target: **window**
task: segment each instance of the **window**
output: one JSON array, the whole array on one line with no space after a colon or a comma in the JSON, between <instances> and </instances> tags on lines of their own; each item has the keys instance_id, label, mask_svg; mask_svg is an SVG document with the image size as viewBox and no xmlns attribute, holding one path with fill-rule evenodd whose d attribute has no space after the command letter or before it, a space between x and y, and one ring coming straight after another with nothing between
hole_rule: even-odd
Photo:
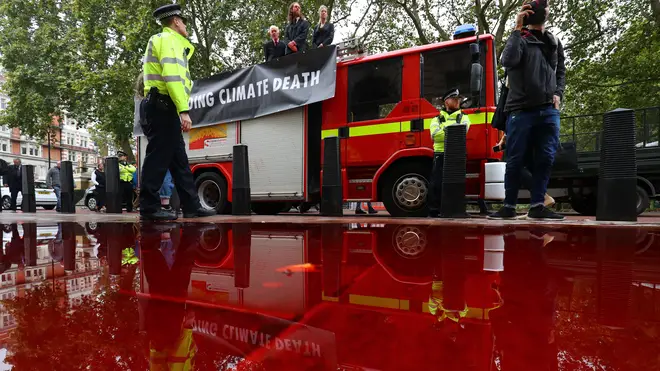
<instances>
[{"instance_id":1,"label":"window","mask_svg":"<svg viewBox=\"0 0 660 371\"><path fill-rule=\"evenodd\" d=\"M29 270L26 272L26 276L28 277L31 277L32 272Z\"/></svg>"},{"instance_id":2,"label":"window","mask_svg":"<svg viewBox=\"0 0 660 371\"><path fill-rule=\"evenodd\" d=\"M27 147L24 145L22 145L21 148L21 154L26 155L27 153Z\"/></svg>"},{"instance_id":3,"label":"window","mask_svg":"<svg viewBox=\"0 0 660 371\"><path fill-rule=\"evenodd\" d=\"M10 144L9 140L3 139L4 140L0 140L0 151L3 152L10 152Z\"/></svg>"},{"instance_id":4,"label":"window","mask_svg":"<svg viewBox=\"0 0 660 371\"><path fill-rule=\"evenodd\" d=\"M469 43L465 43L457 46L429 51L422 54L424 65L423 69L424 73L423 78L423 95L425 99L438 108L443 104L442 97L447 91L454 88L458 88L462 95L466 97L470 97L470 86L471 56ZM485 105L486 75L484 70L482 84L482 93L480 99L469 99L464 106L464 108L471 108ZM486 55L490 55L484 42L481 42L480 48L481 52L481 62L484 66Z\"/></svg>"},{"instance_id":5,"label":"window","mask_svg":"<svg viewBox=\"0 0 660 371\"><path fill-rule=\"evenodd\" d=\"M379 119L387 117L397 103L401 102L402 80L402 58L393 58L384 60L350 66L348 72L348 122L354 122Z\"/></svg>"},{"instance_id":6,"label":"window","mask_svg":"<svg viewBox=\"0 0 660 371\"><path fill-rule=\"evenodd\" d=\"M87 164L89 159L89 155L86 153L84 153L82 157L83 163L86 164Z\"/></svg>"},{"instance_id":7,"label":"window","mask_svg":"<svg viewBox=\"0 0 660 371\"><path fill-rule=\"evenodd\" d=\"M6 110L7 108L8 99L4 98L0 98L0 110Z\"/></svg>"}]
</instances>

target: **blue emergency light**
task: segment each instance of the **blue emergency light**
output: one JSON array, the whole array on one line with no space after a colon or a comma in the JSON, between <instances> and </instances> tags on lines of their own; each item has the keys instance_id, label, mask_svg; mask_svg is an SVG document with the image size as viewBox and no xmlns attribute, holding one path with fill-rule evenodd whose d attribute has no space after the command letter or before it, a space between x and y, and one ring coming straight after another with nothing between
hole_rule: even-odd
<instances>
[{"instance_id":1,"label":"blue emergency light","mask_svg":"<svg viewBox=\"0 0 660 371\"><path fill-rule=\"evenodd\" d=\"M453 36L455 37L466 33L476 33L477 29L476 28L473 24L465 24L457 27L454 32Z\"/></svg>"}]
</instances>

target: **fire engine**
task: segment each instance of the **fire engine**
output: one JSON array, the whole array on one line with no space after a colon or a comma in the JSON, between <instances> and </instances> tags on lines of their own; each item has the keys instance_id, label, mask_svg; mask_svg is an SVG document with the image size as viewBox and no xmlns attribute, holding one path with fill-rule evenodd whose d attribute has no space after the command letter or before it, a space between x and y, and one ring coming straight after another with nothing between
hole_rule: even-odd
<instances>
[{"instance_id":1,"label":"fire engine","mask_svg":"<svg viewBox=\"0 0 660 371\"><path fill-rule=\"evenodd\" d=\"M439 114L440 97L448 90L457 86L466 97L462 107L472 123L467 134L466 198L473 201L485 198L485 163L500 159L502 155L491 150L499 138L498 131L489 125L495 110L497 77L494 39L491 34L460 39L369 55L356 43L342 43L338 48L335 96L324 101L257 118L194 129L184 135L191 167L202 206L223 213L229 212L232 200L232 146L238 143L248 144L249 152L249 166L252 207L256 214L276 214L290 209L292 205L313 205L321 199L322 138L337 135L340 139L341 165L344 201L381 201L392 216L427 216L426 204L433 153L429 129L431 120ZM144 154L147 140L138 137L140 159ZM211 145L198 145L208 140Z\"/></svg>"}]
</instances>

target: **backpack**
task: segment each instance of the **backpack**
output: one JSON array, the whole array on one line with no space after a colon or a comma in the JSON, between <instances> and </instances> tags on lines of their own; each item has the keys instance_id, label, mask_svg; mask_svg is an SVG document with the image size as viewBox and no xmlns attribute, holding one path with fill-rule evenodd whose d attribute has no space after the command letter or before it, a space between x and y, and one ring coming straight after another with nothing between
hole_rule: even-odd
<instances>
[{"instance_id":1,"label":"backpack","mask_svg":"<svg viewBox=\"0 0 660 371\"><path fill-rule=\"evenodd\" d=\"M509 90L507 83L507 73L505 70L504 81L501 87L499 96L495 112L491 123L492 127L498 130L502 131L506 131L506 122L508 118L508 113L504 111L506 103Z\"/></svg>"}]
</instances>

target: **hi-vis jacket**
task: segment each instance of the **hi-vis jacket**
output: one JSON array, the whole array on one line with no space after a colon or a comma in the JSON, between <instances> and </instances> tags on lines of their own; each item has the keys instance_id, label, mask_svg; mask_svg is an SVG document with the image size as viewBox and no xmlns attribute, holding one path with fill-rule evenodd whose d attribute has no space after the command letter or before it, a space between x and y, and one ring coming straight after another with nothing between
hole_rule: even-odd
<instances>
[{"instance_id":1,"label":"hi-vis jacket","mask_svg":"<svg viewBox=\"0 0 660 371\"><path fill-rule=\"evenodd\" d=\"M191 371L195 369L194 358L198 349L193 337L193 329L183 329L175 347L158 351L152 347L150 350L150 371Z\"/></svg>"},{"instance_id":2,"label":"hi-vis jacket","mask_svg":"<svg viewBox=\"0 0 660 371\"><path fill-rule=\"evenodd\" d=\"M136 167L130 164L122 164L120 161L119 166L119 170L120 180L126 182L131 182L133 178L133 175L136 171Z\"/></svg>"},{"instance_id":3,"label":"hi-vis jacket","mask_svg":"<svg viewBox=\"0 0 660 371\"><path fill-rule=\"evenodd\" d=\"M188 66L188 62L194 51L194 46L187 39L168 27L164 27L162 32L151 37L148 44L144 59L143 69L145 88L144 92L145 96L152 87L156 87L161 94L169 95L176 107L178 113L189 111L188 101L192 88L192 81Z\"/></svg>"},{"instance_id":4,"label":"hi-vis jacket","mask_svg":"<svg viewBox=\"0 0 660 371\"><path fill-rule=\"evenodd\" d=\"M461 115L460 124L467 125L466 132L469 130L470 122L467 114L463 114L461 110L456 111L450 114L443 110L440 110L440 117L444 117L444 122L440 122L439 118L437 117L433 119L430 125L430 131L431 137L434 143L434 152L444 152L444 145L445 133L444 128L448 125L457 124L457 119L459 115Z\"/></svg>"}]
</instances>

